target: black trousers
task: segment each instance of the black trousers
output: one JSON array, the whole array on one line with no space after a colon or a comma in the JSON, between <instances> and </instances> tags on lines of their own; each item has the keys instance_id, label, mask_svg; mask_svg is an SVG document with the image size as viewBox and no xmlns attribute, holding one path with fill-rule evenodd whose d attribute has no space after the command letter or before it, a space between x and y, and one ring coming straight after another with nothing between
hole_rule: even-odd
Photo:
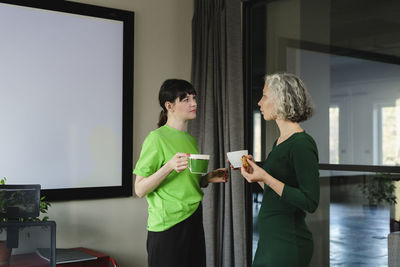
<instances>
[{"instance_id":1,"label":"black trousers","mask_svg":"<svg viewBox=\"0 0 400 267\"><path fill-rule=\"evenodd\" d=\"M190 217L167 230L160 232L153 232L149 231L147 241L148 263L149 267L206 267L205 241L203 224L202 219L202 206L200 202L198 209Z\"/></svg>"}]
</instances>

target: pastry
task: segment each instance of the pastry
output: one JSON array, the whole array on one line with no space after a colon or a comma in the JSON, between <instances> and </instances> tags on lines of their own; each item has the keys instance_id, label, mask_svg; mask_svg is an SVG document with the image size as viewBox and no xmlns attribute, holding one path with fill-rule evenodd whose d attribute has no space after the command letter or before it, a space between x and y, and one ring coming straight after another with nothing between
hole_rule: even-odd
<instances>
[{"instance_id":1,"label":"pastry","mask_svg":"<svg viewBox=\"0 0 400 267\"><path fill-rule=\"evenodd\" d=\"M241 157L243 167L247 168L249 165L247 161L247 156L245 155L243 155L242 158Z\"/></svg>"}]
</instances>

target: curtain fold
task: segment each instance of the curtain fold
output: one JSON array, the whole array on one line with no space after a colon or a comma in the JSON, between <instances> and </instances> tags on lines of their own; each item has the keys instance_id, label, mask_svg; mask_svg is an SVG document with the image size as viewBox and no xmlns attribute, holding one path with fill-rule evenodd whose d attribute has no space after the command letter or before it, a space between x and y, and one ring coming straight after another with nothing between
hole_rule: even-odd
<instances>
[{"instance_id":1,"label":"curtain fold","mask_svg":"<svg viewBox=\"0 0 400 267\"><path fill-rule=\"evenodd\" d=\"M244 117L241 24L241 0L194 0L194 15L192 25L192 82L198 93L198 118L189 123L188 130L198 141L200 153L211 154L209 170L221 167L229 167L226 161L226 152L244 149ZM247 265L245 186L245 182L238 171L232 171L228 184L210 184L205 190L203 202L204 225L205 231L207 255L207 266L212 267L226 266L231 267L242 267Z\"/></svg>"}]
</instances>

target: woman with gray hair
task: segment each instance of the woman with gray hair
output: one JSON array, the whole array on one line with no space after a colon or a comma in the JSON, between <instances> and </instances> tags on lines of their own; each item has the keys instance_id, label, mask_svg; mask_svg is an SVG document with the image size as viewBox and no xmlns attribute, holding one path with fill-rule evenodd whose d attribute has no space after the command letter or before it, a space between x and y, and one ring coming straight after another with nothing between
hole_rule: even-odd
<instances>
[{"instance_id":1,"label":"woman with gray hair","mask_svg":"<svg viewBox=\"0 0 400 267\"><path fill-rule=\"evenodd\" d=\"M264 190L262 202L258 217L259 240L253 267L270 266L276 267L283 266L297 267L309 265L313 252L313 237L305 222L306 212L315 212L319 202L319 186L318 153L316 144L312 137L303 130L299 123L306 120L312 116L313 110L311 98L303 83L296 75L285 73L266 75L263 95L258 104L265 120L274 120L279 127L280 135L273 145L272 149L261 168L252 161L252 155L247 160L249 167L241 167L241 173L248 182L258 182Z\"/></svg>"}]
</instances>

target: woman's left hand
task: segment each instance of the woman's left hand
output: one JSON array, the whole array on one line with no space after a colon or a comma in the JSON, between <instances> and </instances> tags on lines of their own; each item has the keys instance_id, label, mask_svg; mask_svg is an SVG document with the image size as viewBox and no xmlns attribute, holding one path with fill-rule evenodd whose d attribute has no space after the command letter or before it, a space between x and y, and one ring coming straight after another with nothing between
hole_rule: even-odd
<instances>
[{"instance_id":1,"label":"woman's left hand","mask_svg":"<svg viewBox=\"0 0 400 267\"><path fill-rule=\"evenodd\" d=\"M268 176L269 174L263 169L257 165L254 161L247 159L249 166L250 167L246 168L242 166L241 169L241 173L244 178L250 183L257 182L266 182L265 180Z\"/></svg>"},{"instance_id":2,"label":"woman's left hand","mask_svg":"<svg viewBox=\"0 0 400 267\"><path fill-rule=\"evenodd\" d=\"M208 183L222 183L227 182L228 178L228 169L226 168L219 168L209 173L207 178Z\"/></svg>"}]
</instances>

